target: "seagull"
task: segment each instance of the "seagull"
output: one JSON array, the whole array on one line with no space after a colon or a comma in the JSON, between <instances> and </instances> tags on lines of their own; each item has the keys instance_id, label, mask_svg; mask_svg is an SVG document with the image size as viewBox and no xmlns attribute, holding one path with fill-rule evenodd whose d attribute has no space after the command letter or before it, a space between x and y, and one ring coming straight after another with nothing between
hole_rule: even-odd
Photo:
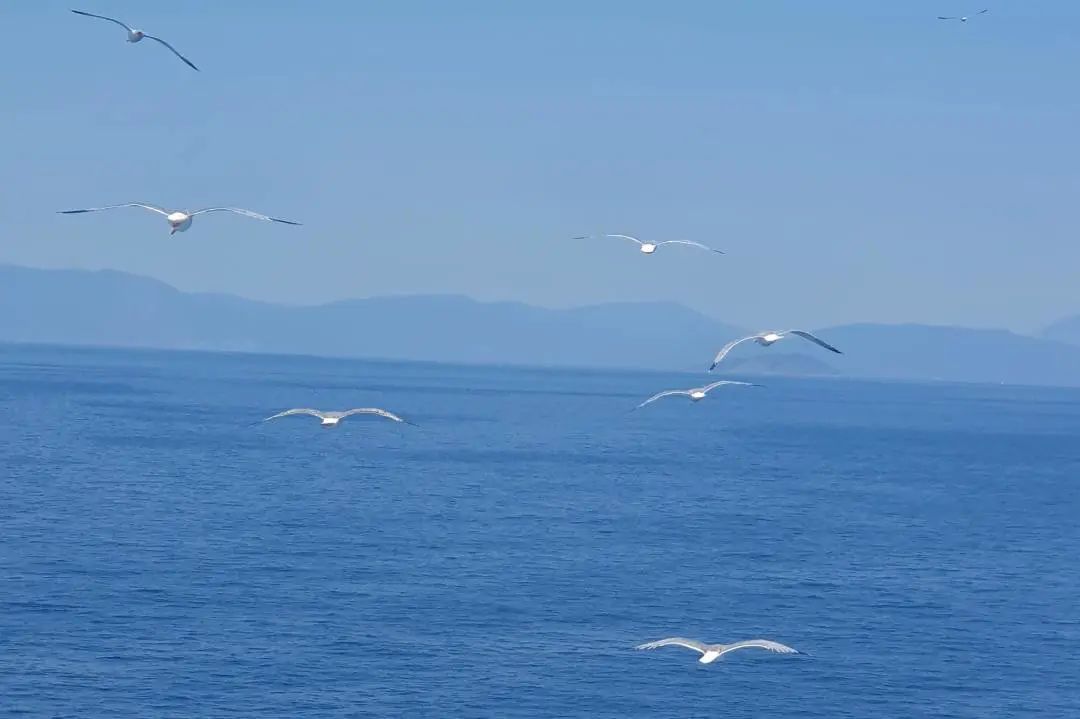
<instances>
[{"instance_id":1,"label":"seagull","mask_svg":"<svg viewBox=\"0 0 1080 719\"><path fill-rule=\"evenodd\" d=\"M938 16L938 20L958 20L961 22L967 22L970 18L966 16ZM990 9L983 9L974 15L981 15L987 13Z\"/></svg>"},{"instance_id":2,"label":"seagull","mask_svg":"<svg viewBox=\"0 0 1080 719\"><path fill-rule=\"evenodd\" d=\"M728 385L759 386L751 383L736 381L722 380L700 387L683 390L669 390L657 393L633 409L638 409L659 399L670 396L680 395L689 397L691 401L696 402L705 398L708 392L720 386Z\"/></svg>"},{"instance_id":3,"label":"seagull","mask_svg":"<svg viewBox=\"0 0 1080 719\"><path fill-rule=\"evenodd\" d=\"M642 241L635 237L623 234L602 234L604 235L592 236L588 235L575 237L572 239L589 239L595 237L609 237L625 239L637 243L641 252L645 254L653 254L660 246L668 244L681 244L695 247L720 254L725 254L721 250L717 250L700 243L692 241L680 240L670 240L654 243Z\"/></svg>"},{"instance_id":4,"label":"seagull","mask_svg":"<svg viewBox=\"0 0 1080 719\"><path fill-rule=\"evenodd\" d=\"M188 66L197 71L199 70L192 62L182 55L173 47L163 39L147 34L140 30L137 30L118 20L109 17L73 9L72 12L79 15L105 20L121 26L127 31L127 41L130 43L136 43L142 40L144 37L155 41L163 45L172 52Z\"/></svg>"},{"instance_id":5,"label":"seagull","mask_svg":"<svg viewBox=\"0 0 1080 719\"><path fill-rule=\"evenodd\" d=\"M842 354L840 350L827 343L810 333L802 330L769 331L741 338L728 343L720 350L709 367L709 371L713 370L735 346L745 341L752 340L763 346L767 347L779 341L789 335L795 335L806 339L822 347L835 353Z\"/></svg>"},{"instance_id":6,"label":"seagull","mask_svg":"<svg viewBox=\"0 0 1080 719\"><path fill-rule=\"evenodd\" d=\"M341 420L349 416L361 414L376 415L397 422L417 426L397 415L385 410L377 408L356 408L345 411L323 411L307 408L295 408L273 415L261 421L265 422L282 417L296 415L308 415L321 419L321 426L328 427L333 427L339 424Z\"/></svg>"},{"instance_id":7,"label":"seagull","mask_svg":"<svg viewBox=\"0 0 1080 719\"><path fill-rule=\"evenodd\" d=\"M704 664L711 663L726 653L745 648L759 648L782 654L800 654L797 650L780 643L763 639L755 639L737 642L732 644L706 644L696 640L679 637L672 637L638 645L635 649L640 650L649 650L667 646L678 646L694 650L702 654L698 661Z\"/></svg>"},{"instance_id":8,"label":"seagull","mask_svg":"<svg viewBox=\"0 0 1080 719\"><path fill-rule=\"evenodd\" d=\"M300 225L300 223L272 217L245 209L229 207L218 207L201 209L193 212L172 211L153 205L145 203L126 203L101 207L60 211L59 214L73 214L86 213L128 207L139 207L165 216L171 227L170 235L187 230L191 225L193 217L197 215L214 212L230 212L261 220L292 225Z\"/></svg>"}]
</instances>

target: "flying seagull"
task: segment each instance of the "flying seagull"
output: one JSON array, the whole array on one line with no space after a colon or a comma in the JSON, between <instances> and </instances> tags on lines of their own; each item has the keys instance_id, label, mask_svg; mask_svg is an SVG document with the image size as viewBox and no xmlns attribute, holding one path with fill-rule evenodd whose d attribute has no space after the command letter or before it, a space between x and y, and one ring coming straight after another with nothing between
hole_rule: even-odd
<instances>
[{"instance_id":1,"label":"flying seagull","mask_svg":"<svg viewBox=\"0 0 1080 719\"><path fill-rule=\"evenodd\" d=\"M767 347L779 341L789 335L795 335L806 339L834 353L843 354L840 350L806 331L794 330L770 331L744 337L726 344L717 354L709 368L711 372L726 356L734 347L743 342L753 340L763 346Z\"/></svg>"},{"instance_id":2,"label":"flying seagull","mask_svg":"<svg viewBox=\"0 0 1080 719\"><path fill-rule=\"evenodd\" d=\"M638 245L641 252L645 254L653 254L659 246L670 244L678 244L691 246L720 254L724 254L721 250L717 250L700 243L692 241L680 240L668 240L654 243L650 242L645 242L635 237L623 234L605 234L601 235L590 235L573 237L573 239L588 239L596 237L608 237L625 239L633 242Z\"/></svg>"},{"instance_id":3,"label":"flying seagull","mask_svg":"<svg viewBox=\"0 0 1080 719\"><path fill-rule=\"evenodd\" d=\"M182 55L166 41L160 38L147 34L140 30L137 30L118 20L109 17L73 9L72 12L79 15L106 20L122 27L127 31L127 41L130 43L136 43L142 40L144 37L155 41L161 44L172 52L188 66L197 71L199 70L192 62Z\"/></svg>"},{"instance_id":4,"label":"flying seagull","mask_svg":"<svg viewBox=\"0 0 1080 719\"><path fill-rule=\"evenodd\" d=\"M782 654L800 654L797 650L777 642L761 639L757 639L742 641L731 644L706 644L696 640L679 637L672 637L639 645L635 648L639 650L649 650L667 646L678 646L694 650L702 654L698 661L704 664L711 663L726 653L746 648L758 648Z\"/></svg>"},{"instance_id":5,"label":"flying seagull","mask_svg":"<svg viewBox=\"0 0 1080 719\"><path fill-rule=\"evenodd\" d=\"M172 211L153 205L145 203L126 203L101 207L60 211L60 214L73 214L86 213L128 207L139 207L165 216L171 227L170 235L187 230L191 225L193 217L197 215L214 212L230 212L261 220L292 225L300 225L300 223L272 217L245 209L229 207L218 207L202 209L192 212Z\"/></svg>"},{"instance_id":6,"label":"flying seagull","mask_svg":"<svg viewBox=\"0 0 1080 719\"><path fill-rule=\"evenodd\" d=\"M966 16L938 16L938 20L958 20L961 22L967 22L970 18ZM974 14L977 15L981 15L987 13L990 9L984 9Z\"/></svg>"},{"instance_id":7,"label":"flying seagull","mask_svg":"<svg viewBox=\"0 0 1080 719\"><path fill-rule=\"evenodd\" d=\"M751 383L736 381L722 380L700 387L683 390L669 390L657 393L633 409L638 409L664 397L679 395L688 397L691 401L696 402L705 398L708 392L718 387L726 385L759 386Z\"/></svg>"},{"instance_id":8,"label":"flying seagull","mask_svg":"<svg viewBox=\"0 0 1080 719\"><path fill-rule=\"evenodd\" d=\"M356 408L345 411L323 411L307 408L295 408L274 415L261 420L264 422L283 417L295 415L308 415L321 419L321 426L330 427L338 425L342 419L354 415L362 414L375 415L397 422L417 426L397 415L385 410L377 408Z\"/></svg>"}]
</instances>

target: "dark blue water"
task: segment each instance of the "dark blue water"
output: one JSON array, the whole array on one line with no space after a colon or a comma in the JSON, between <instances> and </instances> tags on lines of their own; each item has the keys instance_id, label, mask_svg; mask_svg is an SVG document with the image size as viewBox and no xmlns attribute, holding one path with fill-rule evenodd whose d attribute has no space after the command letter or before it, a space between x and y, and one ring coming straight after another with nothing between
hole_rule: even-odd
<instances>
[{"instance_id":1,"label":"dark blue water","mask_svg":"<svg viewBox=\"0 0 1080 719\"><path fill-rule=\"evenodd\" d=\"M292 358L6 347L0 358L0 714L39 717L682 717L1065 717L1080 716L1080 391L1009 387L772 380L765 389L723 389L696 406L673 400L630 414L626 409L658 389L695 383L699 377L482 368ZM805 658L742 651L706 667L683 649L634 652L633 645L673 633L719 642L767 636L811 653ZM341 407L384 405L423 425L420 430L360 416L327 431L307 417L250 427L252 421L291 406Z\"/></svg>"}]
</instances>

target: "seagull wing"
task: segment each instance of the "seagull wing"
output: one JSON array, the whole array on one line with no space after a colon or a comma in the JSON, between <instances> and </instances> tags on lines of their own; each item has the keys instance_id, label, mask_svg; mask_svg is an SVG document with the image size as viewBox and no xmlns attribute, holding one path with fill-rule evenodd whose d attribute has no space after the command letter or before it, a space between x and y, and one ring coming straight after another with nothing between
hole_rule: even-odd
<instances>
[{"instance_id":1,"label":"seagull wing","mask_svg":"<svg viewBox=\"0 0 1080 719\"><path fill-rule=\"evenodd\" d=\"M960 18L956 16L955 16L938 16L937 19L942 20L955 20Z\"/></svg>"},{"instance_id":2,"label":"seagull wing","mask_svg":"<svg viewBox=\"0 0 1080 719\"><path fill-rule=\"evenodd\" d=\"M667 390L654 395L637 406L633 409L638 409L664 397L675 395L682 395L689 396L691 393L687 390Z\"/></svg>"},{"instance_id":3,"label":"seagull wing","mask_svg":"<svg viewBox=\"0 0 1080 719\"><path fill-rule=\"evenodd\" d=\"M985 14L989 12L989 9L988 8L982 10L975 14L978 15Z\"/></svg>"},{"instance_id":4,"label":"seagull wing","mask_svg":"<svg viewBox=\"0 0 1080 719\"><path fill-rule=\"evenodd\" d=\"M701 391L707 393L720 386L727 385L755 386L759 386L752 383L738 381L723 380L711 383L701 388Z\"/></svg>"},{"instance_id":5,"label":"seagull wing","mask_svg":"<svg viewBox=\"0 0 1080 719\"><path fill-rule=\"evenodd\" d=\"M650 650L668 646L678 646L690 649L705 654L708 650L708 646L705 644L696 640L679 637L672 637L642 644L635 647L638 650Z\"/></svg>"},{"instance_id":6,"label":"seagull wing","mask_svg":"<svg viewBox=\"0 0 1080 719\"><path fill-rule=\"evenodd\" d=\"M155 41L161 44L167 48L186 64L193 69L199 72L199 68L197 67L189 60L181 54L172 46L161 38L144 33L144 37Z\"/></svg>"},{"instance_id":7,"label":"seagull wing","mask_svg":"<svg viewBox=\"0 0 1080 719\"><path fill-rule=\"evenodd\" d=\"M825 342L819 338L808 332L800 330L789 330L780 334L791 334L802 337L822 347L835 353L842 354L840 350Z\"/></svg>"},{"instance_id":8,"label":"seagull wing","mask_svg":"<svg viewBox=\"0 0 1080 719\"><path fill-rule=\"evenodd\" d=\"M721 655L737 650L747 648L759 648L778 653L787 654L798 654L798 651L786 645L773 641L761 639L754 639L734 643L728 645L724 645L720 652Z\"/></svg>"},{"instance_id":9,"label":"seagull wing","mask_svg":"<svg viewBox=\"0 0 1080 719\"><path fill-rule=\"evenodd\" d=\"M341 413L341 418L359 414L366 414L375 415L389 419L395 422L404 423L414 426L418 426L391 412L378 408L355 408Z\"/></svg>"},{"instance_id":10,"label":"seagull wing","mask_svg":"<svg viewBox=\"0 0 1080 719\"><path fill-rule=\"evenodd\" d=\"M300 223L273 217L241 208L225 207L204 208L189 214L192 216L213 212L230 212L261 220L293 225L300 225Z\"/></svg>"},{"instance_id":11,"label":"seagull wing","mask_svg":"<svg viewBox=\"0 0 1080 719\"><path fill-rule=\"evenodd\" d=\"M294 408L271 416L264 419L263 422L283 417L295 415L308 415L323 419L325 415L318 410L307 408Z\"/></svg>"},{"instance_id":12,"label":"seagull wing","mask_svg":"<svg viewBox=\"0 0 1080 719\"><path fill-rule=\"evenodd\" d=\"M129 32L135 32L132 28L128 26L124 23L116 19L87 12L72 9L71 12L79 15L101 19L114 23L124 28Z\"/></svg>"},{"instance_id":13,"label":"seagull wing","mask_svg":"<svg viewBox=\"0 0 1080 719\"><path fill-rule=\"evenodd\" d=\"M734 347L743 342L754 339L758 336L756 335L752 335L731 341L721 348L715 357L708 371L713 371L717 365L721 362Z\"/></svg>"},{"instance_id":14,"label":"seagull wing","mask_svg":"<svg viewBox=\"0 0 1080 719\"><path fill-rule=\"evenodd\" d=\"M720 254L725 254L723 251L715 249L694 241L678 240L669 240L657 243L658 246L668 244L682 244L700 248L702 249Z\"/></svg>"},{"instance_id":15,"label":"seagull wing","mask_svg":"<svg viewBox=\"0 0 1080 719\"><path fill-rule=\"evenodd\" d=\"M644 243L640 240L631 236L623 234L603 234L601 235L595 235L577 236L572 239L588 239L600 237L622 238L634 242L639 245Z\"/></svg>"},{"instance_id":16,"label":"seagull wing","mask_svg":"<svg viewBox=\"0 0 1080 719\"><path fill-rule=\"evenodd\" d=\"M135 207L146 209L165 216L169 215L168 211L160 207L144 203L125 203L123 204L111 205L107 206L90 208L61 211L60 214L75 214L93 212L114 209L118 208Z\"/></svg>"}]
</instances>

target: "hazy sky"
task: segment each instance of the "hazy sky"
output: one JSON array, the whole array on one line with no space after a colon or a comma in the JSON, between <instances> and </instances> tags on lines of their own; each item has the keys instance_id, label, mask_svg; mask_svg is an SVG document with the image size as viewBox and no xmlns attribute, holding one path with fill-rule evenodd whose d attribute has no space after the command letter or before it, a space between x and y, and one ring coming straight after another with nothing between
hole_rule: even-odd
<instances>
[{"instance_id":1,"label":"hazy sky","mask_svg":"<svg viewBox=\"0 0 1080 719\"><path fill-rule=\"evenodd\" d=\"M122 28L69 13L70 0L10 0L1 9L0 262L49 267L113 268L157 277L186 290L226 291L260 299L302 303L393 293L453 293L555 306L638 299L672 299L745 326L821 326L850 321L913 321L1031 329L1080 310L1080 247L1075 210L1080 196L1080 94L1076 79L1080 10L1077 0L902 0L767 0L655 2L581 0L412 2L222 0L76 0L78 8L115 16L170 41L203 70L197 74L150 41L128 46ZM299 229L226 215L197 218L192 229L171 239L163 219L138 210L64 217L55 210L142 200L178 208L233 204L306 223ZM572 235L603 231L703 241L728 251L723 257L677 247L647 258L619 240L573 241ZM986 7L992 12L963 25L933 19Z\"/></svg>"}]
</instances>

